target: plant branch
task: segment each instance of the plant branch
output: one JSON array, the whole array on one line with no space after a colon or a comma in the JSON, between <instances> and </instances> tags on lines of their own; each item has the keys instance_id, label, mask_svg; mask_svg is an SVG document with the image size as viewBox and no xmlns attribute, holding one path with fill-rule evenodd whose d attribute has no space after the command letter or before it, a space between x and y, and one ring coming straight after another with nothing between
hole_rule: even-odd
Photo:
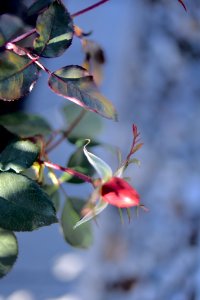
<instances>
[{"instance_id":1,"label":"plant branch","mask_svg":"<svg viewBox=\"0 0 200 300\"><path fill-rule=\"evenodd\" d=\"M34 63L38 65L41 69L50 75L52 75L52 72L48 69L42 64L37 60L41 57L39 56L33 56L27 49L14 44L15 43L9 42L6 45L6 49L11 50L15 53L19 55L19 56L22 55L27 55L27 57L31 59L32 63Z\"/></svg>"},{"instance_id":2,"label":"plant branch","mask_svg":"<svg viewBox=\"0 0 200 300\"><path fill-rule=\"evenodd\" d=\"M110 0L102 0L88 7L73 14L70 16L73 18L85 13L103 4L109 1ZM34 28L30 30L23 34L22 34L19 36L8 42L11 43L16 43L24 39L25 39L30 36L37 32L36 29L37 28ZM177 0L182 4L183 5L181 0Z\"/></svg>"},{"instance_id":3,"label":"plant branch","mask_svg":"<svg viewBox=\"0 0 200 300\"><path fill-rule=\"evenodd\" d=\"M86 8L71 15L72 18L76 17L89 11L109 1L110 0L102 0Z\"/></svg>"},{"instance_id":4,"label":"plant branch","mask_svg":"<svg viewBox=\"0 0 200 300\"><path fill-rule=\"evenodd\" d=\"M84 181L92 184L93 186L93 182L92 178L86 175L75 170L70 168L66 168L56 164L52 163L49 161L38 160L39 164L42 164L46 166L47 167L64 172L65 172L78 178Z\"/></svg>"},{"instance_id":5,"label":"plant branch","mask_svg":"<svg viewBox=\"0 0 200 300\"><path fill-rule=\"evenodd\" d=\"M36 64L44 71L50 75L52 75L52 72L48 69L42 64L38 61L39 57L35 57L31 55L28 51L26 51L26 55Z\"/></svg>"},{"instance_id":6,"label":"plant branch","mask_svg":"<svg viewBox=\"0 0 200 300\"><path fill-rule=\"evenodd\" d=\"M10 43L15 43L20 41L30 36L35 33L36 33L36 28L34 28L25 33L21 35L10 41Z\"/></svg>"},{"instance_id":7,"label":"plant branch","mask_svg":"<svg viewBox=\"0 0 200 300\"><path fill-rule=\"evenodd\" d=\"M63 132L62 136L52 145L50 146L49 147L46 152L47 152L47 153L51 151L55 148L63 141L67 138L72 131L78 124L84 116L86 114L86 110L82 109L80 113L77 117L78 118L75 118L73 122L72 122L67 130Z\"/></svg>"}]
</instances>

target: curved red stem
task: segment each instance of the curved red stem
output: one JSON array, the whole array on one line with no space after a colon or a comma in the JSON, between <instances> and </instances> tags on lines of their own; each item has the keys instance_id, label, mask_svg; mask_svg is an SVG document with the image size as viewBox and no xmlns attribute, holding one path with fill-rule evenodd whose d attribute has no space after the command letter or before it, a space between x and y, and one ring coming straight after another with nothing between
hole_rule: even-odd
<instances>
[{"instance_id":1,"label":"curved red stem","mask_svg":"<svg viewBox=\"0 0 200 300\"><path fill-rule=\"evenodd\" d=\"M108 0L102 0L86 8L71 15L72 18L76 17L89 11L105 3L106 2L110 1Z\"/></svg>"}]
</instances>

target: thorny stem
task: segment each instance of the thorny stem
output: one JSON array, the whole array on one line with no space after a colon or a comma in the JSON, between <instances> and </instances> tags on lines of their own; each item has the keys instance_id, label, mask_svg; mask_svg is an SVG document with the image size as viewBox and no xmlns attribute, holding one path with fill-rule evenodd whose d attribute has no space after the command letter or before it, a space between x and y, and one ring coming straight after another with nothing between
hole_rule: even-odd
<instances>
[{"instance_id":1,"label":"thorny stem","mask_svg":"<svg viewBox=\"0 0 200 300\"><path fill-rule=\"evenodd\" d=\"M72 18L76 17L89 11L109 1L110 0L102 0L86 8L71 15Z\"/></svg>"},{"instance_id":2,"label":"thorny stem","mask_svg":"<svg viewBox=\"0 0 200 300\"><path fill-rule=\"evenodd\" d=\"M81 110L80 114L75 118L73 122L72 122L67 130L63 132L62 136L52 145L48 148L46 152L47 152L47 153L51 151L58 146L61 142L67 138L72 131L78 124L84 116L86 114L86 110Z\"/></svg>"},{"instance_id":3,"label":"thorny stem","mask_svg":"<svg viewBox=\"0 0 200 300\"><path fill-rule=\"evenodd\" d=\"M66 168L56 164L52 163L49 161L38 160L39 163L45 165L47 167L64 172L65 172L74 176L78 178L83 180L84 181L92 184L93 186L93 182L92 178L84 174L70 168Z\"/></svg>"}]
</instances>

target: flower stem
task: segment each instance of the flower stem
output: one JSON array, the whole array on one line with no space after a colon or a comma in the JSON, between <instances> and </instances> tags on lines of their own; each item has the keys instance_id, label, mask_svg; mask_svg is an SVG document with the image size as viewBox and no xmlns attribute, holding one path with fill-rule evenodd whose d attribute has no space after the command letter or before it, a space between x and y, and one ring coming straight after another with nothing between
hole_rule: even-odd
<instances>
[{"instance_id":1,"label":"flower stem","mask_svg":"<svg viewBox=\"0 0 200 300\"><path fill-rule=\"evenodd\" d=\"M78 118L75 118L73 122L72 122L67 130L63 132L62 136L52 145L50 146L49 147L46 152L48 153L58 146L61 142L67 138L72 131L78 124L84 116L86 114L86 110L82 109L80 113L77 117Z\"/></svg>"},{"instance_id":2,"label":"flower stem","mask_svg":"<svg viewBox=\"0 0 200 300\"><path fill-rule=\"evenodd\" d=\"M86 8L71 15L72 18L76 17L89 11L105 3L106 2L110 1L108 0L102 0Z\"/></svg>"},{"instance_id":3,"label":"flower stem","mask_svg":"<svg viewBox=\"0 0 200 300\"><path fill-rule=\"evenodd\" d=\"M49 161L38 160L39 163L45 165L47 167L64 172L65 172L74 176L84 181L92 184L93 186L93 182L92 178L86 175L75 170L70 168L66 168L59 165L53 163Z\"/></svg>"}]
</instances>

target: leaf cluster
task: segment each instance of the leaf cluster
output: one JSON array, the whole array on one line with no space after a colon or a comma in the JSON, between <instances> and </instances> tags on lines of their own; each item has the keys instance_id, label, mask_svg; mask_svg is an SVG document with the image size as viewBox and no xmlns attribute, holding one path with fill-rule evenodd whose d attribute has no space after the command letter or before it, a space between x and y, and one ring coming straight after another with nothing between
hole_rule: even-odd
<instances>
[{"instance_id":1,"label":"leaf cluster","mask_svg":"<svg viewBox=\"0 0 200 300\"><path fill-rule=\"evenodd\" d=\"M81 218L81 212L86 200L68 196L61 184L82 184L87 179L92 182L91 177L95 173L83 153L82 149L85 138L94 138L101 126L99 117L89 112L94 112L101 116L111 119L116 120L116 112L113 106L99 91L97 85L100 81L102 60L96 53L100 53L102 58L104 53L98 44L85 38L87 35L79 27L75 25L73 17L61 0L37 0L27 10L27 16L35 15L36 19L35 27L28 31L20 18L7 14L0 17L0 100L7 101L15 101L25 96L31 92L37 82L41 72L46 72L48 76L48 86L56 94L74 103L70 105L66 103L63 109L63 114L65 121L65 128L55 132L45 119L37 115L18 112L0 116L0 130L9 134L8 143L2 144L0 156L0 277L4 276L10 271L18 256L18 245L15 232L24 231L32 231L59 222L63 232L64 239L71 245L75 247L87 248L92 242L92 233L90 224L88 223L74 230L74 226ZM53 59L64 54L71 45L74 37L80 39L85 55L83 66L73 65L65 66L55 71L48 70L42 62L43 58ZM66 168L53 164L49 167L48 153L64 140L73 145L74 151L67 159ZM55 168L63 172L59 176L54 172ZM90 146L100 145L95 139ZM60 192L64 193L64 204L61 200Z\"/></svg>"}]
</instances>

